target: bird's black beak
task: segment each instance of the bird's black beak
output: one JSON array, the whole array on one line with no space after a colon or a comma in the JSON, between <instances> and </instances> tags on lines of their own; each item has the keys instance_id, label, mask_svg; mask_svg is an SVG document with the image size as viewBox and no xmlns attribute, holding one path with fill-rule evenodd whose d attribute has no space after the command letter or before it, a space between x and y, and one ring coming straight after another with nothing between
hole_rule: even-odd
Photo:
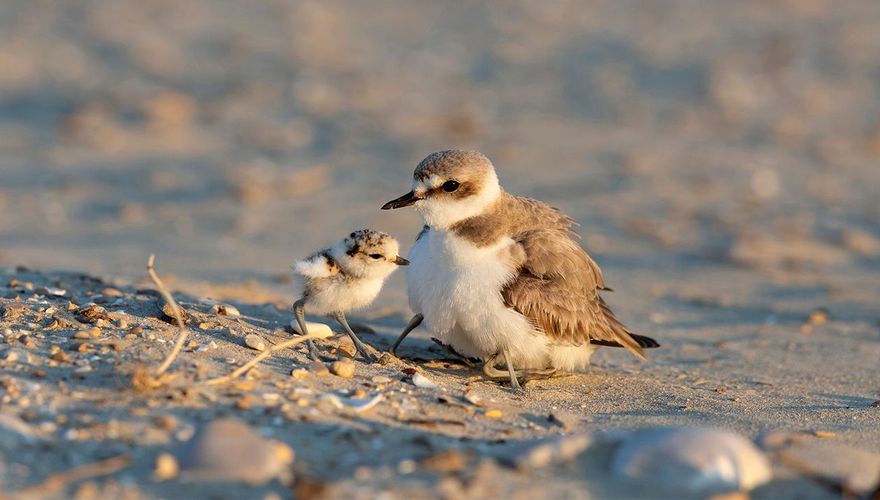
<instances>
[{"instance_id":1,"label":"bird's black beak","mask_svg":"<svg viewBox=\"0 0 880 500\"><path fill-rule=\"evenodd\" d=\"M410 206L422 199L416 195L414 191L410 191L410 192L400 197L390 201L383 205L381 208L383 210L395 209Z\"/></svg>"},{"instance_id":2,"label":"bird's black beak","mask_svg":"<svg viewBox=\"0 0 880 500\"><path fill-rule=\"evenodd\" d=\"M394 263L400 266L406 266L410 265L410 261L400 256L396 256L394 260L393 261Z\"/></svg>"}]
</instances>

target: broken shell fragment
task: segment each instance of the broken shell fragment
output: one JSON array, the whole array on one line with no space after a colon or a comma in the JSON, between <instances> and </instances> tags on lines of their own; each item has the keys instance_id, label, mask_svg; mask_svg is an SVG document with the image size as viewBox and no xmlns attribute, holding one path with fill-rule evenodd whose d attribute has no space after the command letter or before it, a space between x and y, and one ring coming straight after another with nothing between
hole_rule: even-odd
<instances>
[{"instance_id":1,"label":"broken shell fragment","mask_svg":"<svg viewBox=\"0 0 880 500\"><path fill-rule=\"evenodd\" d=\"M212 313L223 316L236 317L240 317L241 315L240 311L235 307L231 305L221 304L215 304L211 309Z\"/></svg>"}]
</instances>

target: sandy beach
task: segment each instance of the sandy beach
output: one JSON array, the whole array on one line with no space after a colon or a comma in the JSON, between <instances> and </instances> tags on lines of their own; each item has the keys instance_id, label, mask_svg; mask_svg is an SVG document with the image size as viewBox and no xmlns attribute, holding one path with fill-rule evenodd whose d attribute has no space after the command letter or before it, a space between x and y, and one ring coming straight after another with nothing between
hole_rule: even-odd
<instances>
[{"instance_id":1,"label":"sandy beach","mask_svg":"<svg viewBox=\"0 0 880 500\"><path fill-rule=\"evenodd\" d=\"M841 479L815 477L829 463L880 468L880 40L880 6L874 1L638 2L312 2L12 0L0 6L0 325L0 492L30 497L426 498L497 497L648 498L662 495L648 485L612 477L607 466L620 437L639 428L705 426L731 430L757 443L771 461L774 479L751 492L753 498L839 498ZM505 190L550 202L578 220L582 246L597 260L612 291L603 295L626 325L661 342L645 363L620 350L599 350L590 373L530 382L521 396L450 357L419 328L399 351L402 358L371 366L355 359L351 378L312 366L302 346L280 351L242 378L215 386L202 383L239 367L257 354L245 341L252 334L271 346L293 338L290 306L297 296L289 265L359 227L389 231L408 249L422 225L413 211L379 211L380 205L408 190L414 165L432 150L476 148L492 158ZM267 440L271 479L208 481L162 470L159 457L181 458L201 429L222 417L233 417ZM373 306L349 317L366 344L385 352L409 319L404 272L393 275ZM137 370L154 370L170 351L178 333L144 268L151 253L161 278L190 317L185 347L156 388L137 386ZM510 466L537 439L561 442L587 436L584 450L548 465ZM351 344L331 320L309 316L334 327L334 337L320 341L329 366L350 356ZM232 305L241 315L219 315L217 305ZM437 385L418 387L414 372Z\"/></svg>"}]
</instances>

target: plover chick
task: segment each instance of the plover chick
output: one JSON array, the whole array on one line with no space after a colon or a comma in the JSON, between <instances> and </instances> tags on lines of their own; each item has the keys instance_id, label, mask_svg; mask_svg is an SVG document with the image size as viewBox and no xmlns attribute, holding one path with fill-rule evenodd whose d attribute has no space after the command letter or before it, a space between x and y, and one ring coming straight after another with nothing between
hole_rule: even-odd
<instances>
[{"instance_id":1,"label":"plover chick","mask_svg":"<svg viewBox=\"0 0 880 500\"><path fill-rule=\"evenodd\" d=\"M398 255L399 243L386 233L368 229L361 229L353 232L329 248L321 250L294 264L294 272L303 277L303 293L301 298L295 302L293 308L302 334L308 334L304 319L305 308L314 314L333 315L353 341L358 353L365 358L372 361L376 359L352 330L347 321L344 313L367 306L375 299L388 276L399 266L408 265L409 261ZM317 349L312 341L308 342L310 357L318 359Z\"/></svg>"},{"instance_id":2,"label":"plover chick","mask_svg":"<svg viewBox=\"0 0 880 500\"><path fill-rule=\"evenodd\" d=\"M586 371L591 357L598 346L622 347L645 360L643 349L660 346L654 339L629 332L612 312L598 292L607 289L599 267L574 239L573 219L541 201L511 195L502 190L490 159L478 152L453 150L432 153L416 167L411 192L385 204L383 210L414 206L421 215L425 224L408 256L412 263L407 273L407 287L410 305L415 315L392 347L393 354L404 337L424 320L431 333L463 355L484 359L484 373L494 378L504 375L518 389L517 370L523 370L522 375L548 375L555 371ZM507 374L496 368L498 363L506 364Z\"/></svg>"}]
</instances>

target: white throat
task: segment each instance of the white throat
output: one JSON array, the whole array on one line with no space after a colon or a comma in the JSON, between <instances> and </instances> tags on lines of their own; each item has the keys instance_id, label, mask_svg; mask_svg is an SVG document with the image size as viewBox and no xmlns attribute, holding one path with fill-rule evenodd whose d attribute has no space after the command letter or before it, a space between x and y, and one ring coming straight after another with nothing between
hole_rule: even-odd
<instances>
[{"instance_id":1,"label":"white throat","mask_svg":"<svg viewBox=\"0 0 880 500\"><path fill-rule=\"evenodd\" d=\"M457 222L485 213L499 198L502 192L495 171L490 171L483 183L482 189L474 195L461 199L443 199L427 198L416 203L415 208L420 212L426 225L439 229L447 229ZM422 191L435 186L427 186L418 181L413 187L416 192Z\"/></svg>"}]
</instances>

